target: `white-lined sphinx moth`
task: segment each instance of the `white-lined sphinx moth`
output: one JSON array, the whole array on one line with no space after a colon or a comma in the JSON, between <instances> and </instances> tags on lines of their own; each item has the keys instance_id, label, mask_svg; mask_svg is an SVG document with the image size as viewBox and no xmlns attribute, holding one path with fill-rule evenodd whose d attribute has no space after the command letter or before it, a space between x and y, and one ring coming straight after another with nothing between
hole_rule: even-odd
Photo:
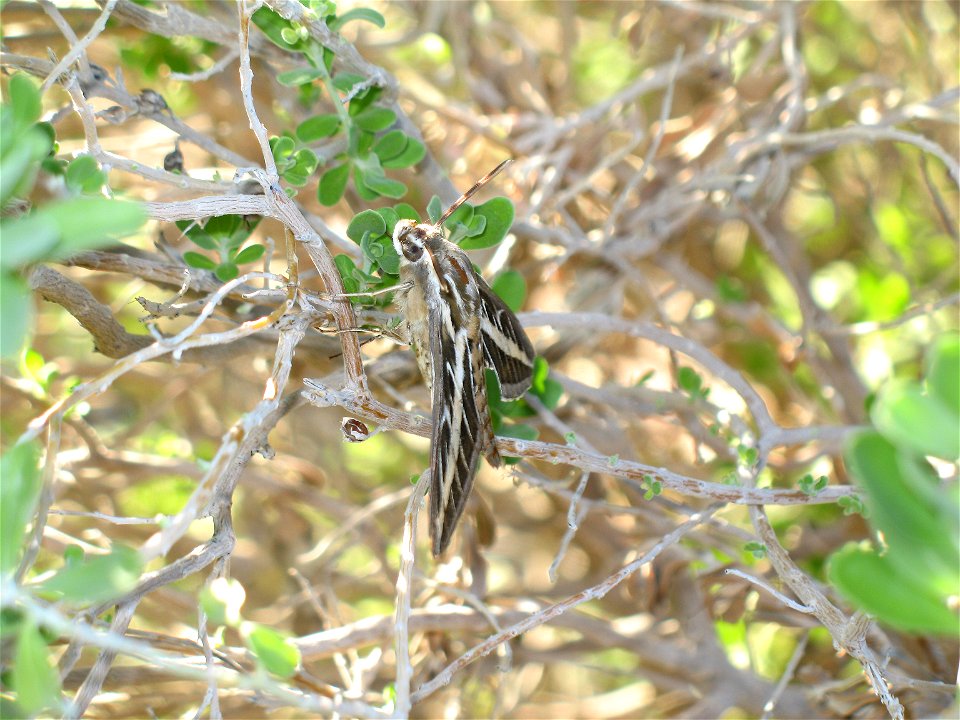
<instances>
[{"instance_id":1,"label":"white-lined sphinx moth","mask_svg":"<svg viewBox=\"0 0 960 720\"><path fill-rule=\"evenodd\" d=\"M481 453L495 467L501 463L493 435L483 368L491 368L499 380L503 399L518 399L530 386L534 354L532 346L515 315L475 271L465 251L444 238L442 226L457 208L492 178L510 161L505 161L465 192L433 225L400 219L393 232L393 244L400 258L400 289L395 299L403 313L413 351L432 398L430 529L433 555L440 555L448 546L467 501Z\"/></svg>"}]
</instances>

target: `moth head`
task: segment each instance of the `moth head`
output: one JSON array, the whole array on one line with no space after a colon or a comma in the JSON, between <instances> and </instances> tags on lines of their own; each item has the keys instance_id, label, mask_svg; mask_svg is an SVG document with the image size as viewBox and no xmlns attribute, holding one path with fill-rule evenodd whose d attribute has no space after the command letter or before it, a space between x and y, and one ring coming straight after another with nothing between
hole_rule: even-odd
<instances>
[{"instance_id":1,"label":"moth head","mask_svg":"<svg viewBox=\"0 0 960 720\"><path fill-rule=\"evenodd\" d=\"M401 219L396 224L393 234L393 241L394 247L401 259L413 263L418 262L423 255L425 249L431 242L435 234L433 226L422 224L418 224L408 219Z\"/></svg>"}]
</instances>

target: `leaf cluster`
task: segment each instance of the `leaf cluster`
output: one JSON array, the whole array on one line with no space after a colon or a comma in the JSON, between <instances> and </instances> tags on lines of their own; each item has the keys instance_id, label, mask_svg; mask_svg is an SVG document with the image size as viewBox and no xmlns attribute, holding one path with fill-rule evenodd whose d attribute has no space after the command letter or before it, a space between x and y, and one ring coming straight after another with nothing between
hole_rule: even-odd
<instances>
[{"instance_id":1,"label":"leaf cluster","mask_svg":"<svg viewBox=\"0 0 960 720\"><path fill-rule=\"evenodd\" d=\"M216 259L194 251L186 251L183 256L185 262L191 267L213 271L218 279L225 282L237 277L239 273L238 266L258 260L264 255L265 247L258 243L242 247L258 224L261 218L239 215L225 215L211 218L204 223L189 220L177 221L177 226L187 238L199 247L214 253Z\"/></svg>"},{"instance_id":2,"label":"leaf cluster","mask_svg":"<svg viewBox=\"0 0 960 720\"><path fill-rule=\"evenodd\" d=\"M844 455L852 476L864 490L873 528L883 537L878 549L850 543L831 558L829 577L835 586L849 599L884 622L911 633L936 633L956 637L960 627L960 620L955 607L949 606L960 594L960 520L956 514L960 497L955 476L949 484L942 483L928 457L952 464L960 462L960 336L952 334L941 338L929 352L924 381L894 380L882 389L870 413L876 429L857 435Z\"/></svg>"},{"instance_id":3,"label":"leaf cluster","mask_svg":"<svg viewBox=\"0 0 960 720\"><path fill-rule=\"evenodd\" d=\"M37 262L64 258L83 250L110 243L116 238L134 232L146 219L140 205L96 196L108 180L94 158L83 154L69 162L55 156L59 149L52 125L39 121L42 107L39 90L28 76L17 74L10 78L7 101L0 106L0 208L4 212L0 224L0 304L3 322L0 331L0 353L7 358L20 350L32 322L33 306L23 268ZM13 213L15 203L26 203L40 172L62 177L64 186L63 198L19 214Z\"/></svg>"},{"instance_id":4,"label":"leaf cluster","mask_svg":"<svg viewBox=\"0 0 960 720\"><path fill-rule=\"evenodd\" d=\"M408 190L404 183L386 176L385 170L413 167L424 158L425 148L421 142L396 127L397 117L393 110L375 104L382 94L382 88L370 84L359 74L334 71L335 53L311 37L302 25L286 20L268 8L260 8L251 18L272 42L287 51L301 56L307 65L278 74L277 81L283 85L299 89L304 104L313 105L324 92L335 111L313 115L302 121L293 132L271 138L270 143L280 176L293 187L303 187L322 162L311 145L323 141L327 147L340 148L324 159L316 195L321 205L332 206L341 200L352 175L354 189L361 199L371 201L381 197L400 199ZM355 8L337 16L335 4L321 1L308 4L310 11L336 32L350 21L364 20L382 28L385 22L380 14L367 8Z\"/></svg>"}]
</instances>

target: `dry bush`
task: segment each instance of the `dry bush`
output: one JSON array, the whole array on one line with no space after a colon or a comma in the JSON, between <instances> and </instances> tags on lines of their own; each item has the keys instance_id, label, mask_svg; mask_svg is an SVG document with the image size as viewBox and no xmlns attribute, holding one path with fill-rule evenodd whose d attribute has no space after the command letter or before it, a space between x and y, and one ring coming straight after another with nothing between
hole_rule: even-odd
<instances>
[{"instance_id":1,"label":"dry bush","mask_svg":"<svg viewBox=\"0 0 960 720\"><path fill-rule=\"evenodd\" d=\"M70 713L90 717L217 716L618 717L919 717L951 712L958 652L956 640L906 635L855 613L826 581L824 562L846 542L870 536L840 457L845 437L867 421L866 402L884 378L914 371L930 338L957 325L957 7L949 3L394 3L378 5L387 28L355 21L338 37L294 0L265 1L335 53L335 71L356 73L428 152L416 168L389 173L410 187L404 200L421 211L434 193L446 204L507 155L516 162L483 193L508 195L517 211L507 243L472 257L488 277L506 267L523 273L529 292L521 319L563 393L555 408L531 398L538 441L499 439L502 452L522 459L504 471L483 467L452 552L440 563L430 557L411 479L425 468L428 400L409 350L349 330L389 325L392 315L330 299L344 290L332 256L361 254L344 232L352 215L373 206L351 186L333 208L317 202L316 179L344 149L343 138L313 144L321 167L290 200L271 173L267 140L332 107L327 94L282 86L276 76L304 64L251 26L245 44L235 3L119 2L97 6L12 2L5 5L3 67L45 78L72 52L44 100L63 153L88 152L108 169L113 190L149 202L146 234L33 271L31 283L44 302L31 345L58 373L41 389L5 368L3 430L7 445L24 432L46 439L45 490L25 552L23 602L51 628ZM68 545L95 555L117 544L133 546L147 564L135 587L119 598L78 610L29 594L30 579L61 566ZM254 233L269 252L232 286L183 262L192 245L173 222L229 214L265 217ZM219 577L235 578L247 592L242 618L289 633L303 656L299 670L286 680L260 672L238 624L221 629L199 611L202 589ZM364 443L344 443L343 418L356 417L378 432ZM830 477L822 492L804 493L798 483L805 475ZM183 155L183 175L162 168L176 146ZM90 62L108 75L91 79Z\"/></svg>"}]
</instances>

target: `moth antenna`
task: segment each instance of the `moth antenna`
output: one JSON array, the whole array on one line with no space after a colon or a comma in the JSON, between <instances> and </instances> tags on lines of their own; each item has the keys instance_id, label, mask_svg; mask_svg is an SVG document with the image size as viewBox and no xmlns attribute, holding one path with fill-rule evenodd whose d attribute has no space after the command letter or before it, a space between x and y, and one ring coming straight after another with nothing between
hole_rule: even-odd
<instances>
[{"instance_id":1,"label":"moth antenna","mask_svg":"<svg viewBox=\"0 0 960 720\"><path fill-rule=\"evenodd\" d=\"M459 198L443 213L434 226L434 230L439 230L447 219L465 202L503 170L505 166L512 162L512 158L507 158L492 170L479 180Z\"/></svg>"}]
</instances>

